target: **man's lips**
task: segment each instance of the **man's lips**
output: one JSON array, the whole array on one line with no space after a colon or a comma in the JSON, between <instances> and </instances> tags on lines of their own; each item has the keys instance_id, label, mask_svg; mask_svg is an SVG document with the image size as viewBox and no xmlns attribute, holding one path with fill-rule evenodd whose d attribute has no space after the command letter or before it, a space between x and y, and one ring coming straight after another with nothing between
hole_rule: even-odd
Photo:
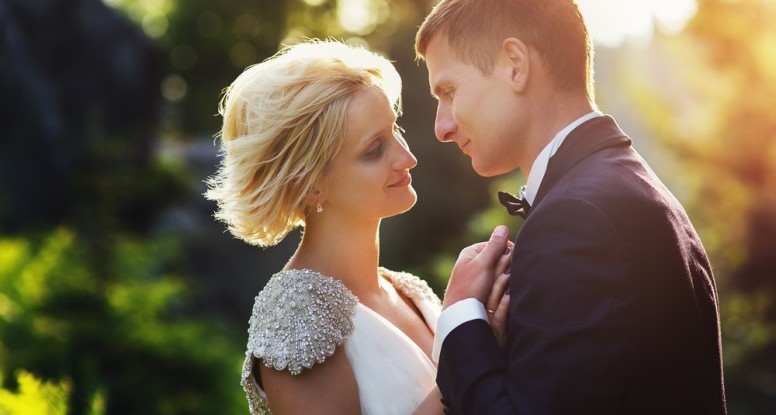
<instances>
[{"instance_id":1,"label":"man's lips","mask_svg":"<svg viewBox=\"0 0 776 415\"><path fill-rule=\"evenodd\" d=\"M400 179L393 183L388 186L389 187L401 187L409 185L411 182L411 176L409 173L405 173Z\"/></svg>"}]
</instances>

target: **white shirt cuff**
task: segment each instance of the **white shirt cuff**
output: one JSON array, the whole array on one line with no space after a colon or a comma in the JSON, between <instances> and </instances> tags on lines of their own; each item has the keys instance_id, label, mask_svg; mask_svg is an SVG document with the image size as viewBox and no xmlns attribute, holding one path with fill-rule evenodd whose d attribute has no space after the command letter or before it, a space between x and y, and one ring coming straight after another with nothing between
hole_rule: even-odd
<instances>
[{"instance_id":1,"label":"white shirt cuff","mask_svg":"<svg viewBox=\"0 0 776 415\"><path fill-rule=\"evenodd\" d=\"M443 310L438 320L436 330L432 351L432 359L437 363L441 350L442 344L449 333L462 324L475 319L482 319L488 322L488 317L484 305L478 300L474 298L466 298L455 303Z\"/></svg>"}]
</instances>

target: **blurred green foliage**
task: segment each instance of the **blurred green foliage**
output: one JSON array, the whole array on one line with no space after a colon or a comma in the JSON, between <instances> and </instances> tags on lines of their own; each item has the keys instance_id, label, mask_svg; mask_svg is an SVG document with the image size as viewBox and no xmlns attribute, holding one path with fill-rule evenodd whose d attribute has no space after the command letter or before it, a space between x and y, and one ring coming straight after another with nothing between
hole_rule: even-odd
<instances>
[{"instance_id":1,"label":"blurred green foliage","mask_svg":"<svg viewBox=\"0 0 776 415\"><path fill-rule=\"evenodd\" d=\"M230 340L229 332L206 318L192 319L185 311L186 290L181 279L166 272L169 262L176 260L176 240L166 237L138 240L117 235L100 240L107 254L99 269L94 266L94 253L82 237L64 227L38 238L0 239L0 336L3 340L0 361L4 376L3 387L11 392L21 391L21 398L13 400L7 391L0 399L0 409L13 413L35 413L18 411L35 396L43 400L34 405L48 404L57 413L67 395L67 414L114 413L204 414L237 413L245 398L234 385L239 373L239 359L224 360L225 356L241 356L241 344Z\"/></svg>"},{"instance_id":2,"label":"blurred green foliage","mask_svg":"<svg viewBox=\"0 0 776 415\"><path fill-rule=\"evenodd\" d=\"M14 382L18 383L18 388L15 392L0 388L0 414L6 415L19 414L32 414L65 415L67 408L67 397L70 389L66 383L55 384L51 382L42 382L33 375L27 372L20 372ZM92 405L93 413L102 413L102 402L97 395Z\"/></svg>"}]
</instances>

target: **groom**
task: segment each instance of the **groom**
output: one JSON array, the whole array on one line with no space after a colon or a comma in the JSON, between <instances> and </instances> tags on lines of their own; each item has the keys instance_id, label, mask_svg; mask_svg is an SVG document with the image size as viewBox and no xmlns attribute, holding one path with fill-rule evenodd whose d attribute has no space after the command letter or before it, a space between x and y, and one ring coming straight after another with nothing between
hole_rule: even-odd
<instances>
[{"instance_id":1,"label":"groom","mask_svg":"<svg viewBox=\"0 0 776 415\"><path fill-rule=\"evenodd\" d=\"M597 111L593 96L591 41L576 3L571 0L442 0L425 20L416 37L416 54L426 61L432 93L439 100L434 131L440 142L453 142L471 159L474 170L486 178L520 169L528 179L521 197L504 200L511 212L526 217L515 242L510 275L506 346L500 349L492 333L484 304L495 277L497 260L507 245L506 227L497 227L488 243L465 248L455 266L447 290L435 341L435 357L440 365L437 380L446 406L454 414L677 414L725 414L717 294L707 255L683 208L633 148L631 142L611 117Z\"/></svg>"}]
</instances>

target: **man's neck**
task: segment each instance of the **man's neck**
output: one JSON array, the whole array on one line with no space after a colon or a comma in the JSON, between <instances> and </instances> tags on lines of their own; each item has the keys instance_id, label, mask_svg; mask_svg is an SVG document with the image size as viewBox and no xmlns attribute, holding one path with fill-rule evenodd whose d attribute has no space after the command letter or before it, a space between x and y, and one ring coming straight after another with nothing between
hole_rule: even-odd
<instances>
[{"instance_id":1,"label":"man's neck","mask_svg":"<svg viewBox=\"0 0 776 415\"><path fill-rule=\"evenodd\" d=\"M533 115L536 122L533 134L533 139L528 149L527 158L521 166L521 171L526 178L528 178L533 165L542 150L551 142L558 132L579 118L598 109L586 96L574 96L555 94L552 98L548 100L543 104L536 107L546 109L551 109L542 114L542 110L534 111Z\"/></svg>"},{"instance_id":2,"label":"man's neck","mask_svg":"<svg viewBox=\"0 0 776 415\"><path fill-rule=\"evenodd\" d=\"M577 118L558 131L539 153L526 177L527 182L523 189L521 196L525 198L529 204L533 204L548 167L550 159L558 150L565 141L569 134L582 124L589 120L603 114L599 111L593 110Z\"/></svg>"}]
</instances>

